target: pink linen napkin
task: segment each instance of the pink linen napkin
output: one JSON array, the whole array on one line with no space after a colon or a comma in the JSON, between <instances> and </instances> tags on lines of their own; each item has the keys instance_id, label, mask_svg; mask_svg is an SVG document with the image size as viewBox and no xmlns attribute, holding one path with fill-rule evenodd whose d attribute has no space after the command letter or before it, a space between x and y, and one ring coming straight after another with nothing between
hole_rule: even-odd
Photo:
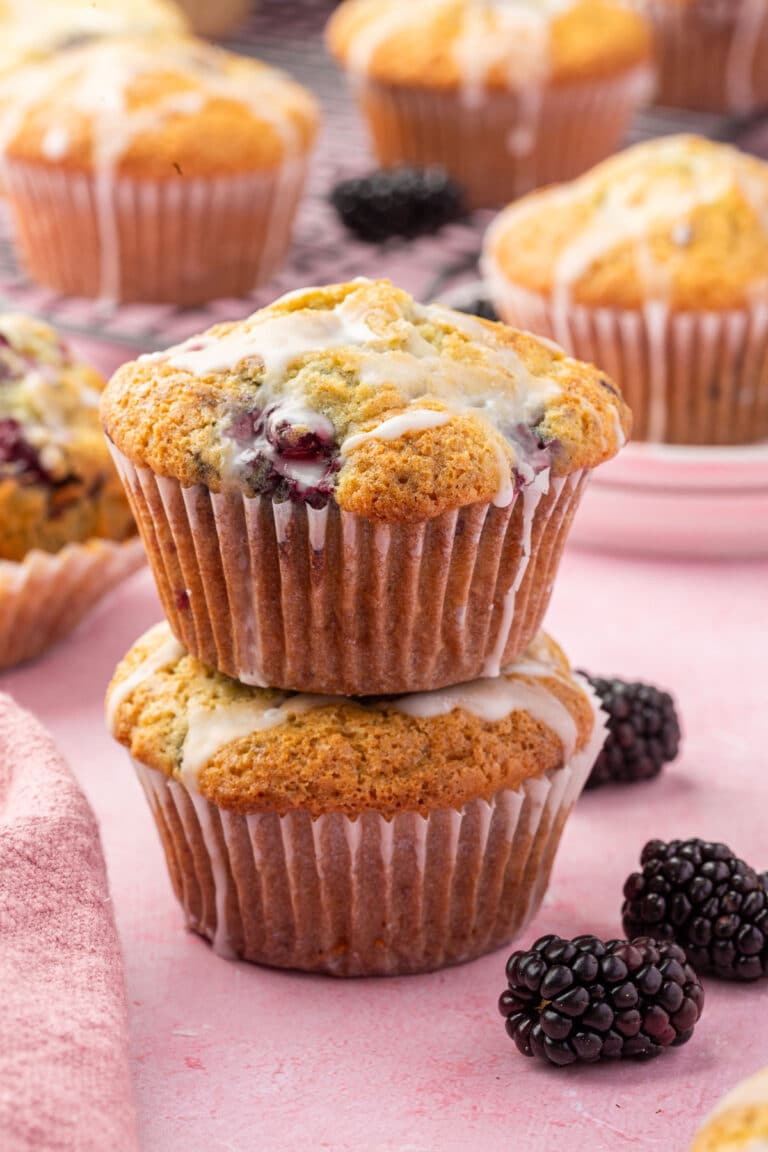
<instances>
[{"instance_id":1,"label":"pink linen napkin","mask_svg":"<svg viewBox=\"0 0 768 1152\"><path fill-rule=\"evenodd\" d=\"M104 862L94 815L49 735L30 714L0 693L0 1149L4 1152L132 1152L138 1149L127 1055L127 1034L122 962L109 896Z\"/></svg>"}]
</instances>

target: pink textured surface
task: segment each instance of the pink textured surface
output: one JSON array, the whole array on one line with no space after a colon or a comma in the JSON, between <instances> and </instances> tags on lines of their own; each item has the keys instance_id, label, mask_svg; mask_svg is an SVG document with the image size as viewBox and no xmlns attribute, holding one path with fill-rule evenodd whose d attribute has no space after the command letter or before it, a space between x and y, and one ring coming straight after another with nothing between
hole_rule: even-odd
<instances>
[{"instance_id":1,"label":"pink textured surface","mask_svg":"<svg viewBox=\"0 0 768 1152\"><path fill-rule=\"evenodd\" d=\"M134 1111L128 1064L128 1044L122 960L108 893L106 872L93 813L51 739L31 715L0 692L0 986L3 992L0 1019L0 1142L4 1152L100 1152L104 1149L133 1152L137 1149Z\"/></svg>"},{"instance_id":2,"label":"pink textured surface","mask_svg":"<svg viewBox=\"0 0 768 1152\"><path fill-rule=\"evenodd\" d=\"M160 615L146 571L113 595L74 638L36 665L0 678L0 685L37 712L62 744L99 815L126 958L135 1082L144 1152L290 1152L296 1149L380 1152L551 1152L559 1147L594 1152L685 1152L698 1118L726 1088L767 1061L768 996L765 986L732 987L709 982L706 1010L692 1043L647 1065L626 1064L557 1073L516 1055L494 1006L503 984L503 953L442 974L398 980L342 983L234 965L217 958L203 942L183 931L148 811L124 755L104 732L100 701L111 669L135 636ZM756 864L766 867L765 815L767 804L765 675L767 566L641 562L573 552L565 558L548 622L575 662L596 671L646 677L671 688L678 697L686 729L684 756L657 783L631 789L586 795L567 828L547 902L526 940L545 930L618 934L621 884L649 836L700 835L725 839Z\"/></svg>"}]
</instances>

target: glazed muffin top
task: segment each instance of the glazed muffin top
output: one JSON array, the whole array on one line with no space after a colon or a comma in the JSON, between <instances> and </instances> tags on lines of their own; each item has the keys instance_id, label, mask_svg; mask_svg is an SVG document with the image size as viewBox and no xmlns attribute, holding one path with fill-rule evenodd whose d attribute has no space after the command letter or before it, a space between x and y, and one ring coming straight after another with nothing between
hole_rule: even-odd
<instances>
[{"instance_id":1,"label":"glazed muffin top","mask_svg":"<svg viewBox=\"0 0 768 1152\"><path fill-rule=\"evenodd\" d=\"M643 17L613 0L395 0L346 0L331 17L326 34L330 50L351 72L390 84L462 91L468 103L480 98L484 90L512 89L535 83L565 84L618 74L650 61L652 52L651 32Z\"/></svg>"},{"instance_id":2,"label":"glazed muffin top","mask_svg":"<svg viewBox=\"0 0 768 1152\"><path fill-rule=\"evenodd\" d=\"M51 327L23 315L0 315L0 559L19 561L34 547L53 553L66 544L98 537L120 540L134 533L133 522L99 424L98 405L104 381L96 371L75 359Z\"/></svg>"},{"instance_id":3,"label":"glazed muffin top","mask_svg":"<svg viewBox=\"0 0 768 1152\"><path fill-rule=\"evenodd\" d=\"M678 311L740 309L756 301L768 299L768 165L731 147L692 136L673 136L641 144L611 158L571 183L534 192L507 208L492 225L485 240L484 270L502 298L505 280L544 296L559 296L588 306L639 309L651 300L661 300Z\"/></svg>"},{"instance_id":4,"label":"glazed muffin top","mask_svg":"<svg viewBox=\"0 0 768 1152\"><path fill-rule=\"evenodd\" d=\"M46 57L50 52L72 43L95 37L166 32L183 33L187 26L185 17L171 0L97 0L15 0L0 0L0 73L34 59Z\"/></svg>"},{"instance_id":5,"label":"glazed muffin top","mask_svg":"<svg viewBox=\"0 0 768 1152\"><path fill-rule=\"evenodd\" d=\"M743 1082L721 1100L708 1120L698 1134L691 1148L691 1152L763 1152L768 1146L768 1068Z\"/></svg>"},{"instance_id":6,"label":"glazed muffin top","mask_svg":"<svg viewBox=\"0 0 768 1152\"><path fill-rule=\"evenodd\" d=\"M122 366L108 385L101 408L105 429L116 446L136 464L191 485L202 483L215 492L229 489L304 502L320 509L333 497L342 509L370 519L408 523L481 501L508 507L520 487L601 463L617 451L629 429L629 413L615 388L596 368L571 359L550 342L434 305L424 307L386 281L358 281L292 293L242 322L219 325L177 347Z\"/></svg>"},{"instance_id":7,"label":"glazed muffin top","mask_svg":"<svg viewBox=\"0 0 768 1152\"><path fill-rule=\"evenodd\" d=\"M554 641L541 634L520 661L495 678L407 696L359 700L345 697L313 696L248 686L205 667L179 645L164 622L150 630L133 646L117 669L107 695L107 717L114 736L138 760L184 783L222 808L247 813L268 809L283 813L299 808L318 815L332 810L352 815L364 808L384 812L455 807L558 768L589 744L597 725L594 702Z\"/></svg>"},{"instance_id":8,"label":"glazed muffin top","mask_svg":"<svg viewBox=\"0 0 768 1152\"><path fill-rule=\"evenodd\" d=\"M161 35L151 37L95 40L14 72L0 83L0 152L9 158L78 171L95 171L99 174L174 180L272 169L286 157L304 154L314 139L319 115L313 97L285 74L259 62L227 52L192 37Z\"/></svg>"}]
</instances>

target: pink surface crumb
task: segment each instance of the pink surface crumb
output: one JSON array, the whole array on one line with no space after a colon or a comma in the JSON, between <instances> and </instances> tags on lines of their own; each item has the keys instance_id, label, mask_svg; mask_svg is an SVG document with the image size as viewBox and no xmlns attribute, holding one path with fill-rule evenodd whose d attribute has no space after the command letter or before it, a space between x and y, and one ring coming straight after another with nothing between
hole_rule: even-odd
<instances>
[{"instance_id":1,"label":"pink surface crumb","mask_svg":"<svg viewBox=\"0 0 768 1152\"><path fill-rule=\"evenodd\" d=\"M768 992L766 985L734 986L708 981L705 1013L690 1044L652 1061L556 1071L516 1055L495 1003L504 983L505 952L435 975L389 980L339 982L229 963L216 957L205 943L183 930L148 809L123 752L106 735L101 711L104 690L115 663L140 632L161 616L149 575L144 571L113 595L71 640L34 665L0 678L0 684L48 724L85 788L100 820L126 962L136 1092L144 1152L290 1152L300 1149L340 1152L554 1152L567 1144L569 1152L685 1152L699 1118L729 1086L768 1062ZM575 664L596 672L648 678L676 693L685 726L684 754L656 783L584 795L567 828L545 905L521 944L546 931L618 935L621 887L647 838L698 835L725 840L755 865L768 868L766 845L768 710L765 706L768 566L641 562L573 552L564 561L547 623Z\"/></svg>"}]
</instances>

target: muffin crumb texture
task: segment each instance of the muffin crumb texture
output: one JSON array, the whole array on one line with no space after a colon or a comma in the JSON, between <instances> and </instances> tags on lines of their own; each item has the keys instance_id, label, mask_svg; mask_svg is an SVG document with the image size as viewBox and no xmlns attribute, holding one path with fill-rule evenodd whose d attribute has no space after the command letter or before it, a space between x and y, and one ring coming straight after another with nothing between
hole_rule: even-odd
<instances>
[{"instance_id":1,"label":"muffin crumb texture","mask_svg":"<svg viewBox=\"0 0 768 1152\"><path fill-rule=\"evenodd\" d=\"M559 647L541 633L518 663L495 678L404 697L360 699L314 696L248 687L203 666L180 647L164 622L152 629L134 645L117 670L107 696L108 717L114 735L138 762L178 780L222 809L241 813L306 811L315 816L330 812L353 815L365 810L390 815L396 812L455 808L557 769L588 745L595 728L595 707L580 681L574 678Z\"/></svg>"},{"instance_id":2,"label":"muffin crumb texture","mask_svg":"<svg viewBox=\"0 0 768 1152\"><path fill-rule=\"evenodd\" d=\"M21 315L0 315L0 548L0 560L21 561L32 548L52 553L69 544L96 538L121 541L135 532L132 517L105 443L97 412L104 381L96 371L77 360L51 327Z\"/></svg>"},{"instance_id":3,"label":"muffin crumb texture","mask_svg":"<svg viewBox=\"0 0 768 1152\"><path fill-rule=\"evenodd\" d=\"M616 388L594 367L571 359L550 342L434 305L422 306L384 280L356 282L294 292L242 322L219 325L177 347L123 366L110 382L101 408L106 431L118 449L136 465L189 485L202 484L214 492L237 490L248 496L265 495L276 501L299 500L320 509L332 498L345 510L369 519L393 522L427 519L481 501L508 507L518 490L536 483L545 491L550 478L593 467L618 452L630 429L629 413Z\"/></svg>"}]
</instances>

